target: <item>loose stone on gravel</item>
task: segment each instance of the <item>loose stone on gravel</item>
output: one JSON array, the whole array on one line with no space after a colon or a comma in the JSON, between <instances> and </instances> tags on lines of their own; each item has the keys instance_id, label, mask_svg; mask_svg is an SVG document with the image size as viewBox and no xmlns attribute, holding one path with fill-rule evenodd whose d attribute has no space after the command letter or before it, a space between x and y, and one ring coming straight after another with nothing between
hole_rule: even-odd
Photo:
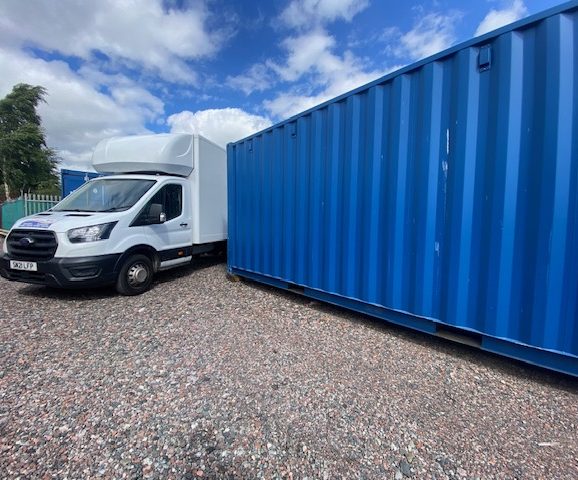
<instances>
[{"instance_id":1,"label":"loose stone on gravel","mask_svg":"<svg viewBox=\"0 0 578 480\"><path fill-rule=\"evenodd\" d=\"M412 476L412 473L411 468L408 462L404 459L403 458L400 462L399 467L401 472L404 476L408 477Z\"/></svg>"}]
</instances>

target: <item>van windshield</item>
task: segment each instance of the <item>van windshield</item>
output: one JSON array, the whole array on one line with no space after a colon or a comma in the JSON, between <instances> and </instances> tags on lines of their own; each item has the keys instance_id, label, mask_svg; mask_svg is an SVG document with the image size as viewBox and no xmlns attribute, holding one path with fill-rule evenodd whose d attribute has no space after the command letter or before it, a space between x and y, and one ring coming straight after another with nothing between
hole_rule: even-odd
<instances>
[{"instance_id":1,"label":"van windshield","mask_svg":"<svg viewBox=\"0 0 578 480\"><path fill-rule=\"evenodd\" d=\"M57 205L50 210L55 211L73 211L96 212L111 212L129 210L156 182L155 180L135 179L112 179L100 178L88 182L65 198Z\"/></svg>"}]
</instances>

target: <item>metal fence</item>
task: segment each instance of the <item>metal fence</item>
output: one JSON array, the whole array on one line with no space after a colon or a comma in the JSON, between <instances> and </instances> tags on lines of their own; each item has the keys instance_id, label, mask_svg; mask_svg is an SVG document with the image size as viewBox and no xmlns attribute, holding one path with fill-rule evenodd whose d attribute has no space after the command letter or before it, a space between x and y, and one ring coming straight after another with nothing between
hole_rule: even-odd
<instances>
[{"instance_id":1,"label":"metal fence","mask_svg":"<svg viewBox=\"0 0 578 480\"><path fill-rule=\"evenodd\" d=\"M58 203L62 197L55 195L24 194L24 206L25 216L31 215L37 213L42 212L47 210Z\"/></svg>"},{"instance_id":2,"label":"metal fence","mask_svg":"<svg viewBox=\"0 0 578 480\"><path fill-rule=\"evenodd\" d=\"M1 205L0 215L1 217L1 228L7 230L11 228L18 219L47 210L60 201L62 197L55 195L44 195L31 193L14 200L8 200Z\"/></svg>"}]
</instances>

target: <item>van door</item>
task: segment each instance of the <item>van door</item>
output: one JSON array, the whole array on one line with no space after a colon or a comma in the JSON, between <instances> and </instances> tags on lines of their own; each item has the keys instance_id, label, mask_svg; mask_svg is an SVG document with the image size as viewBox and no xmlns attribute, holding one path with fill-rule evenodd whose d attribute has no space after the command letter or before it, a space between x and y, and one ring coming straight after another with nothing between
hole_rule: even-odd
<instances>
[{"instance_id":1,"label":"van door","mask_svg":"<svg viewBox=\"0 0 578 480\"><path fill-rule=\"evenodd\" d=\"M145 234L150 238L150 244L160 253L161 268L167 268L181 263L185 263L191 260L192 252L192 221L190 207L191 202L187 200L190 196L189 185L185 182L176 181L164 184L147 203L133 224L142 226ZM152 204L159 204L166 219L164 223L158 224L150 224L150 213Z\"/></svg>"}]
</instances>

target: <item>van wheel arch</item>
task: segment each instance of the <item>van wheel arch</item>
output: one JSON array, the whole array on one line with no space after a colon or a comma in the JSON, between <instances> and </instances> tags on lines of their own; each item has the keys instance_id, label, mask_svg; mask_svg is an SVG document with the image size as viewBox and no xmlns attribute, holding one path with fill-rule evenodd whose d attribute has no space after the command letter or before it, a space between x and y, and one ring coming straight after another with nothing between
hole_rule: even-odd
<instances>
[{"instance_id":1,"label":"van wheel arch","mask_svg":"<svg viewBox=\"0 0 578 480\"><path fill-rule=\"evenodd\" d=\"M160 257L157 251L153 247L146 245L137 245L130 248L121 255L117 262L115 266L115 273L118 274L128 258L134 255L138 254L147 256L152 263L153 267L155 273L159 271L160 267Z\"/></svg>"}]
</instances>

